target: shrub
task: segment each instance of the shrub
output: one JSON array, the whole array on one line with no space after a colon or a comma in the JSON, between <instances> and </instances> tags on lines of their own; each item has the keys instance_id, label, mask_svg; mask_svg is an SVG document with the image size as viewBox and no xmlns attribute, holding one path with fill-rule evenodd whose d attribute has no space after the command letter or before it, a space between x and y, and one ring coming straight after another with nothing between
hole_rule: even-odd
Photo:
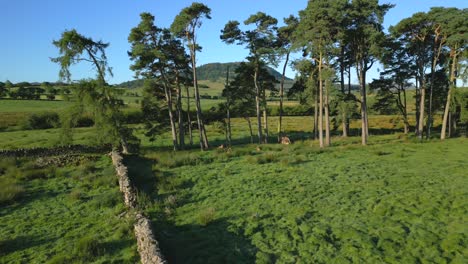
<instances>
[{"instance_id":1,"label":"shrub","mask_svg":"<svg viewBox=\"0 0 468 264\"><path fill-rule=\"evenodd\" d=\"M25 129L32 129L30 130L39 129L43 129L56 128L60 126L59 116L57 113L53 112L43 112L45 113L41 113L33 114L26 119L24 124L23 127Z\"/></svg>"},{"instance_id":2,"label":"shrub","mask_svg":"<svg viewBox=\"0 0 468 264\"><path fill-rule=\"evenodd\" d=\"M215 209L211 207L206 209L205 209L200 212L198 217L198 221L200 225L205 226L207 225L214 220L215 214Z\"/></svg>"},{"instance_id":3,"label":"shrub","mask_svg":"<svg viewBox=\"0 0 468 264\"><path fill-rule=\"evenodd\" d=\"M123 122L127 124L137 124L142 123L145 121L144 116L142 111L131 111L127 112L124 112L123 115Z\"/></svg>"},{"instance_id":4,"label":"shrub","mask_svg":"<svg viewBox=\"0 0 468 264\"><path fill-rule=\"evenodd\" d=\"M93 260L98 257L104 253L104 251L97 238L95 237L87 236L82 238L81 238L76 245L75 250L75 255L82 260L89 261Z\"/></svg>"},{"instance_id":5,"label":"shrub","mask_svg":"<svg viewBox=\"0 0 468 264\"><path fill-rule=\"evenodd\" d=\"M18 178L23 179L29 180L38 179L43 179L51 177L55 175L55 168L51 167L47 168L41 169L38 169L28 168L24 170L17 175Z\"/></svg>"},{"instance_id":6,"label":"shrub","mask_svg":"<svg viewBox=\"0 0 468 264\"><path fill-rule=\"evenodd\" d=\"M92 117L87 115L82 115L84 116L79 117L76 122L76 127L92 127L94 124L94 119Z\"/></svg>"},{"instance_id":7,"label":"shrub","mask_svg":"<svg viewBox=\"0 0 468 264\"><path fill-rule=\"evenodd\" d=\"M72 200L77 201L79 201L84 198L83 192L82 191L78 189L75 189L71 192L70 192L69 196Z\"/></svg>"},{"instance_id":8,"label":"shrub","mask_svg":"<svg viewBox=\"0 0 468 264\"><path fill-rule=\"evenodd\" d=\"M25 190L23 186L19 185L15 179L7 178L0 178L0 204L12 202L16 200L23 194Z\"/></svg>"}]
</instances>

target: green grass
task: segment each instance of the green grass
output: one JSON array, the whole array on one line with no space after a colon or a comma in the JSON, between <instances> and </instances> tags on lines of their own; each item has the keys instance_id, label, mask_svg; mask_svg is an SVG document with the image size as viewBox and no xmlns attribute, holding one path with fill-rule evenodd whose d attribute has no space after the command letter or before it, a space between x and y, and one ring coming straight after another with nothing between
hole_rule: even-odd
<instances>
[{"instance_id":1,"label":"green grass","mask_svg":"<svg viewBox=\"0 0 468 264\"><path fill-rule=\"evenodd\" d=\"M198 153L195 160L189 150L178 154L148 152L144 163L134 159L129 162L132 176L141 179L146 173L146 182L140 186L157 186L145 191L155 201L146 208L152 217L163 251L172 263L410 263L467 263L468 223L468 180L467 171L468 140L464 138L417 143L410 139L399 139L397 135L373 136L368 147L360 147L358 138L335 140L336 147L320 151L315 142L306 141L287 146L265 144L259 152L254 145L235 146L231 152L216 150ZM177 155L181 161L171 162Z\"/></svg>"},{"instance_id":2,"label":"green grass","mask_svg":"<svg viewBox=\"0 0 468 264\"><path fill-rule=\"evenodd\" d=\"M65 101L60 101L38 100L0 100L0 113L7 113L26 112L30 112L53 111L57 111L62 110L70 105L72 103Z\"/></svg>"},{"instance_id":3,"label":"green grass","mask_svg":"<svg viewBox=\"0 0 468 264\"><path fill-rule=\"evenodd\" d=\"M20 131L4 132L0 132L0 149L15 149L22 148L45 147L51 147L56 146L59 142L61 131L60 129L46 129L42 130L30 130ZM73 144L78 144L93 145L93 138L95 138L95 131L91 128L77 128L75 131Z\"/></svg>"},{"instance_id":4,"label":"green grass","mask_svg":"<svg viewBox=\"0 0 468 264\"><path fill-rule=\"evenodd\" d=\"M80 158L81 165L56 168L57 167L38 168L36 161L24 159L3 159L0 165L0 180L10 180L23 189L21 193L7 200L0 200L0 263L134 263L138 261L136 249L136 243L132 233L131 223L124 217L118 216L125 210L113 168L108 157L91 156L87 159ZM0 185L1 193L8 191L4 185Z\"/></svg>"}]
</instances>

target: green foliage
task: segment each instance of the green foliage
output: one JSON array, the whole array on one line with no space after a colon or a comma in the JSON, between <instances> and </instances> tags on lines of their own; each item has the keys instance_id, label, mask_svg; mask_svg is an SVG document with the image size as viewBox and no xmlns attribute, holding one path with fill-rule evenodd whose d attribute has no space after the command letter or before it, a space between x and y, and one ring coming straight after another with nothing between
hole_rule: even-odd
<instances>
[{"instance_id":1,"label":"green foliage","mask_svg":"<svg viewBox=\"0 0 468 264\"><path fill-rule=\"evenodd\" d=\"M69 70L70 66L83 60L89 61L96 67L98 78L101 82L104 82L106 72L112 75L111 69L107 66L107 58L104 50L109 46L109 43L104 43L101 41L95 41L80 34L75 29L71 30L63 31L61 38L57 41L53 41L53 43L59 50L59 52L62 56L50 60L59 64L61 68L59 74L60 78L67 81L71 81L71 74Z\"/></svg>"},{"instance_id":2,"label":"green foliage","mask_svg":"<svg viewBox=\"0 0 468 264\"><path fill-rule=\"evenodd\" d=\"M25 129L44 129L55 128L60 127L60 122L58 113L54 112L42 112L44 113L39 113L30 115L23 125L24 130Z\"/></svg>"}]
</instances>

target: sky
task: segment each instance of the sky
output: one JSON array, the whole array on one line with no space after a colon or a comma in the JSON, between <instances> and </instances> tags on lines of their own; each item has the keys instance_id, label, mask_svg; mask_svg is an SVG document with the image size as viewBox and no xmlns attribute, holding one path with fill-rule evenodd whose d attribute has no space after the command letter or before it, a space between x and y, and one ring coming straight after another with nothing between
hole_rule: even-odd
<instances>
[{"instance_id":1,"label":"sky","mask_svg":"<svg viewBox=\"0 0 468 264\"><path fill-rule=\"evenodd\" d=\"M25 81L29 82L58 81L59 66L55 63L51 62L50 58L59 56L58 50L51 42L60 38L62 31L74 29L85 36L111 43L106 51L109 65L113 68L114 76L107 79L108 83L115 84L134 79L134 74L129 68L131 62L126 54L130 47L127 39L131 29L140 22L139 13L148 12L154 15L156 24L160 27L170 27L174 18L183 8L191 5L192 1L182 0L67 0L0 0L1 15L0 22L0 82L8 80L14 83ZM249 53L243 46L227 45L219 39L220 31L229 20L243 21L256 12L262 11L278 19L281 25L283 18L292 14L296 15L307 6L307 0L238 0L234 1L220 0L199 0L212 9L212 20L203 20L203 25L198 31L198 42L204 48L197 56L197 65L215 62L225 62L242 61ZM380 3L391 3L397 5L385 15L384 25L386 29L400 20L420 11L426 12L433 6L468 8L468 0L380 0ZM90 64L82 63L71 68L72 80L95 77L95 72ZM369 80L378 77L378 63L368 73ZM286 76L293 78L295 74L289 67ZM353 76L353 83L357 81Z\"/></svg>"}]
</instances>

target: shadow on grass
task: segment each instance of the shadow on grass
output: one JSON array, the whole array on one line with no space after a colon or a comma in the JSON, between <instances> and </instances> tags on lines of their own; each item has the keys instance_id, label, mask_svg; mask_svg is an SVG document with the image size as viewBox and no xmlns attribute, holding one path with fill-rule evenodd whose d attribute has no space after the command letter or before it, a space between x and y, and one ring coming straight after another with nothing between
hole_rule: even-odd
<instances>
[{"instance_id":1,"label":"shadow on grass","mask_svg":"<svg viewBox=\"0 0 468 264\"><path fill-rule=\"evenodd\" d=\"M17 251L21 251L33 247L48 243L50 243L50 238L42 238L31 236L20 236L10 239L0 239L0 256L7 255Z\"/></svg>"},{"instance_id":2,"label":"shadow on grass","mask_svg":"<svg viewBox=\"0 0 468 264\"><path fill-rule=\"evenodd\" d=\"M0 217L6 215L10 214L14 211L21 208L26 207L27 207L29 203L39 200L50 199L55 197L59 195L59 192L54 191L40 190L31 191L26 189L26 192L13 201L7 203L1 204L0 205Z\"/></svg>"},{"instance_id":3,"label":"shadow on grass","mask_svg":"<svg viewBox=\"0 0 468 264\"><path fill-rule=\"evenodd\" d=\"M177 225L168 218L166 214L149 210L147 213L153 224L152 226L163 254L169 263L254 263L256 251L256 249L248 240L241 236L229 231L229 219L223 218L212 221L204 225L199 224ZM157 193L157 187L160 186L165 189L171 188L177 196L177 203L182 204L189 201L190 197L181 197L176 191L183 192L182 189L189 189L193 187L193 183L183 181L174 183L170 186L161 186L172 181L165 182L164 178L175 176L169 172L157 172L162 174L157 177L153 173L152 169L153 161L136 156L126 156L125 163L128 167L130 177L135 187L140 191L145 193L153 199L164 200L171 192L162 196Z\"/></svg>"},{"instance_id":4,"label":"shadow on grass","mask_svg":"<svg viewBox=\"0 0 468 264\"><path fill-rule=\"evenodd\" d=\"M185 225L177 226L170 222L161 218L159 219L153 219L153 226L162 251L169 263L254 263L257 249L246 239L241 236L228 231L229 227L228 219L219 219L210 223L205 226L199 225Z\"/></svg>"}]
</instances>

